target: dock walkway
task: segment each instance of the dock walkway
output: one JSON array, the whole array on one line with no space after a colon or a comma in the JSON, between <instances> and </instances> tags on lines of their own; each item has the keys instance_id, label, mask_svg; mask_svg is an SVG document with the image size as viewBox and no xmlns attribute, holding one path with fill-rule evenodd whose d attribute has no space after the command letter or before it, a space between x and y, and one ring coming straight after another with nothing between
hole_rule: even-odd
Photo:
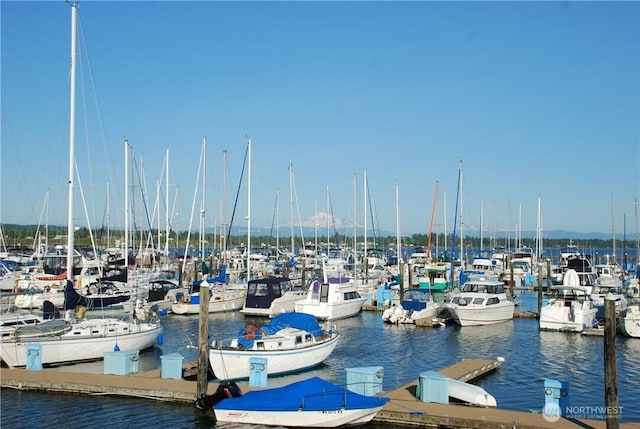
<instances>
[{"instance_id":1,"label":"dock walkway","mask_svg":"<svg viewBox=\"0 0 640 429\"><path fill-rule=\"evenodd\" d=\"M455 428L589 428L606 429L606 421L562 419L554 422L546 421L540 413L514 411L494 408L486 408L424 402L418 399L416 395L418 379L394 390L380 394L391 399L375 417L373 422L403 426L442 427ZM39 371L20 369L1 368L0 373L0 384L3 389L37 390L42 391L97 395L110 395L141 398L189 404L193 405L197 394L197 381L192 381L161 378L161 370L157 369L124 375L92 374L45 369ZM501 366L501 360L470 359L464 360L438 371L443 375L463 381L474 380ZM620 428L633 428L640 429L640 423L620 424ZM217 383L211 382L208 386L208 393L212 395L217 387ZM246 383L239 383L240 388L245 392L254 389ZM269 387L276 387L278 378L269 379Z\"/></svg>"},{"instance_id":2,"label":"dock walkway","mask_svg":"<svg viewBox=\"0 0 640 429\"><path fill-rule=\"evenodd\" d=\"M450 404L441 404L421 401L417 396L417 386L419 381L415 380L396 389L380 394L391 399L385 406L374 418L374 422L396 425L430 427L500 429L508 428L583 428L606 429L606 421L561 418L556 421L547 421L541 413L528 412ZM458 380L467 382L477 379L498 368L503 363L501 359L490 360L480 359L471 359L462 361L437 371L441 374ZM640 424L632 423L630 424L621 424L619 428L640 428Z\"/></svg>"}]
</instances>

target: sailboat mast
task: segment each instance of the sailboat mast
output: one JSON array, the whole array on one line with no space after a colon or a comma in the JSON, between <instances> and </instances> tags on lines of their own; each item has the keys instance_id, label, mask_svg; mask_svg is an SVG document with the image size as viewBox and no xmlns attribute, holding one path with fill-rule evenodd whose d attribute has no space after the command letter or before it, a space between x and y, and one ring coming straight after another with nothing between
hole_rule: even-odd
<instances>
[{"instance_id":1,"label":"sailboat mast","mask_svg":"<svg viewBox=\"0 0 640 429\"><path fill-rule=\"evenodd\" d=\"M223 150L222 154L223 156L223 191L222 206L221 223L222 235L223 263L226 267L227 261L227 236L226 232L227 226L226 212L227 196L227 150Z\"/></svg>"},{"instance_id":2,"label":"sailboat mast","mask_svg":"<svg viewBox=\"0 0 640 429\"><path fill-rule=\"evenodd\" d=\"M293 183L293 167L291 161L289 164L289 179L290 201L290 238L291 254L295 256L295 249L294 226L294 206ZM304 240L302 244L304 250Z\"/></svg>"},{"instance_id":3,"label":"sailboat mast","mask_svg":"<svg viewBox=\"0 0 640 429\"><path fill-rule=\"evenodd\" d=\"M248 190L247 195L247 280L248 282L251 278L250 255L251 251L251 137L248 140L248 165L247 186Z\"/></svg>"},{"instance_id":4,"label":"sailboat mast","mask_svg":"<svg viewBox=\"0 0 640 429\"><path fill-rule=\"evenodd\" d=\"M402 259L402 251L401 246L400 229L399 206L399 188L397 183L396 186L396 238L397 256L397 260L398 268L400 268ZM400 272L401 276L402 279L402 272Z\"/></svg>"},{"instance_id":5,"label":"sailboat mast","mask_svg":"<svg viewBox=\"0 0 640 429\"><path fill-rule=\"evenodd\" d=\"M125 149L125 165L125 207L124 238L124 248L123 253L125 270L129 269L128 268L129 254L128 256L129 242L129 199L128 176L129 148L128 139L124 141Z\"/></svg>"},{"instance_id":6,"label":"sailboat mast","mask_svg":"<svg viewBox=\"0 0 640 429\"><path fill-rule=\"evenodd\" d=\"M437 203L439 184L437 181L436 184L433 203L431 216L430 223L428 240L427 251L427 255L428 262L431 262L431 246L433 226L434 222Z\"/></svg>"},{"instance_id":7,"label":"sailboat mast","mask_svg":"<svg viewBox=\"0 0 640 429\"><path fill-rule=\"evenodd\" d=\"M68 188L68 230L67 234L68 238L67 245L67 280L73 281L74 227L73 214L73 183L75 174L74 170L75 148L75 99L76 87L75 83L76 77L76 34L77 16L78 4L71 4L71 59L70 82L70 105L69 140L69 165Z\"/></svg>"},{"instance_id":8,"label":"sailboat mast","mask_svg":"<svg viewBox=\"0 0 640 429\"><path fill-rule=\"evenodd\" d=\"M169 236L170 232L169 213L169 148L166 151L166 166L165 189L165 202L166 200L165 209L165 257L168 262L169 254Z\"/></svg>"},{"instance_id":9,"label":"sailboat mast","mask_svg":"<svg viewBox=\"0 0 640 429\"><path fill-rule=\"evenodd\" d=\"M205 233L205 216L206 208L205 210L206 186L206 137L203 137L202 146L202 164L203 168L202 183L202 188L200 216L200 229L199 240L200 256L204 262L205 257L204 250L204 244L206 240Z\"/></svg>"}]
</instances>

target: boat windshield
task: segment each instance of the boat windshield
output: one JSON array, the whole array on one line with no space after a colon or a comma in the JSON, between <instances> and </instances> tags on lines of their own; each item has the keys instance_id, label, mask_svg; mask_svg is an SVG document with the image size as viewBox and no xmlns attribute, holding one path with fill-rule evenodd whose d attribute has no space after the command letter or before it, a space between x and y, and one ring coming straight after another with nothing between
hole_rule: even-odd
<instances>
[{"instance_id":1,"label":"boat windshield","mask_svg":"<svg viewBox=\"0 0 640 429\"><path fill-rule=\"evenodd\" d=\"M467 282L462 287L462 292L471 292L484 293L497 294L504 293L504 284L487 284L483 283Z\"/></svg>"}]
</instances>

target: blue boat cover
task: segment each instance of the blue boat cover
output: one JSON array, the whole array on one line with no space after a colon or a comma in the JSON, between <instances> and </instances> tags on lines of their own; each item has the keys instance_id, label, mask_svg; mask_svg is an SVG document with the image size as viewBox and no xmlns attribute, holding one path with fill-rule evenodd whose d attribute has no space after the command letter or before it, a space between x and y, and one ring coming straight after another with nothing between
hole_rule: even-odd
<instances>
[{"instance_id":1,"label":"blue boat cover","mask_svg":"<svg viewBox=\"0 0 640 429\"><path fill-rule=\"evenodd\" d=\"M64 291L64 310L75 309L80 306L83 306L89 309L96 308L102 308L111 305L127 301L130 299L130 295L119 295L99 297L93 298L78 294L74 288L73 283L68 279Z\"/></svg>"},{"instance_id":2,"label":"blue boat cover","mask_svg":"<svg viewBox=\"0 0 640 429\"><path fill-rule=\"evenodd\" d=\"M307 331L311 333L315 336L322 336L322 330L315 316L306 313L294 312L284 312L270 319L269 325L262 327L263 332L269 335L274 334L280 330L289 327L295 328Z\"/></svg>"},{"instance_id":3,"label":"blue boat cover","mask_svg":"<svg viewBox=\"0 0 640 429\"><path fill-rule=\"evenodd\" d=\"M260 331L267 335L272 335L285 328L290 327L300 329L308 332L317 337L323 337L323 331L318 322L315 316L307 313L293 312L285 312L273 317L268 325L260 327ZM245 328L240 328L238 335L238 342L246 348L251 349L254 342L253 338L249 338L245 337ZM256 333L255 339L260 339L261 335Z\"/></svg>"},{"instance_id":4,"label":"blue boat cover","mask_svg":"<svg viewBox=\"0 0 640 429\"><path fill-rule=\"evenodd\" d=\"M280 387L270 389L250 391L239 397L225 399L219 403L218 408L226 410L244 411L332 411L344 409L350 410L376 408L383 405L389 401L387 397L367 396L356 393L318 377L314 377Z\"/></svg>"}]
</instances>

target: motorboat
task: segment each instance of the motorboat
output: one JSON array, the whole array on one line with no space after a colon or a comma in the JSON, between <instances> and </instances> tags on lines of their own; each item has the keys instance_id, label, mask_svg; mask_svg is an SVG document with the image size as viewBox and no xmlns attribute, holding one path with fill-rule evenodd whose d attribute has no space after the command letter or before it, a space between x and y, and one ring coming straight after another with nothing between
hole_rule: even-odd
<instances>
[{"instance_id":1,"label":"motorboat","mask_svg":"<svg viewBox=\"0 0 640 429\"><path fill-rule=\"evenodd\" d=\"M310 285L305 298L295 302L295 311L314 315L318 320L334 320L346 318L357 315L361 310L367 298L361 296L358 290L358 286L354 284L351 278L345 277L328 278L323 281L317 280Z\"/></svg>"},{"instance_id":2,"label":"motorboat","mask_svg":"<svg viewBox=\"0 0 640 429\"><path fill-rule=\"evenodd\" d=\"M240 330L237 337L230 340L213 341L209 350L209 359L211 368L215 376L220 380L249 378L250 373L251 361L257 358L265 359L265 370L268 376L300 371L319 365L333 352L339 341L341 335L333 329L322 329L314 316L306 313L288 312L279 315L271 319L268 325L260 326L249 324Z\"/></svg>"},{"instance_id":3,"label":"motorboat","mask_svg":"<svg viewBox=\"0 0 640 429\"><path fill-rule=\"evenodd\" d=\"M153 307L160 315L171 311L172 304L177 302L177 296L181 293L183 297L188 291L188 288L181 286L174 280L163 278L149 280L145 293L136 300L135 305L135 311L147 311Z\"/></svg>"},{"instance_id":4,"label":"motorboat","mask_svg":"<svg viewBox=\"0 0 640 429\"><path fill-rule=\"evenodd\" d=\"M540 313L539 324L540 329L545 330L567 331L574 332L581 332L594 324L596 317L596 310L590 297L592 286L581 286L578 274L572 269L567 269L563 276L563 284L552 286L550 289L554 295L546 305L542 306Z\"/></svg>"},{"instance_id":5,"label":"motorboat","mask_svg":"<svg viewBox=\"0 0 640 429\"><path fill-rule=\"evenodd\" d=\"M383 322L393 324L414 324L424 320L431 321L436 315L439 305L433 299L432 295L428 289L420 288L412 288L404 291L403 299L399 305L395 305L384 310L382 316Z\"/></svg>"},{"instance_id":6,"label":"motorboat","mask_svg":"<svg viewBox=\"0 0 640 429\"><path fill-rule=\"evenodd\" d=\"M471 279L464 283L459 291L452 294L449 301L444 304L454 322L461 326L473 326L493 324L508 321L513 319L515 304L511 298L506 292L505 284L501 281L493 279L476 278Z\"/></svg>"},{"instance_id":7,"label":"motorboat","mask_svg":"<svg viewBox=\"0 0 640 429\"><path fill-rule=\"evenodd\" d=\"M635 304L627 307L624 313L620 319L620 330L623 334L627 336L636 338L640 338L640 305Z\"/></svg>"},{"instance_id":8,"label":"motorboat","mask_svg":"<svg viewBox=\"0 0 640 429\"><path fill-rule=\"evenodd\" d=\"M218 423L250 424L285 427L334 427L360 425L371 421L390 399L380 396L366 396L330 382L318 377L312 377L279 387L259 390L253 390L239 396L227 398L225 394L218 394L219 400L212 406Z\"/></svg>"},{"instance_id":9,"label":"motorboat","mask_svg":"<svg viewBox=\"0 0 640 429\"><path fill-rule=\"evenodd\" d=\"M296 301L303 299L306 295L306 291L301 287L294 286L290 278L286 277L269 276L250 280L247 285L246 295L244 299L244 303L240 312L246 315L268 317L273 317L281 313L294 311Z\"/></svg>"}]
</instances>

